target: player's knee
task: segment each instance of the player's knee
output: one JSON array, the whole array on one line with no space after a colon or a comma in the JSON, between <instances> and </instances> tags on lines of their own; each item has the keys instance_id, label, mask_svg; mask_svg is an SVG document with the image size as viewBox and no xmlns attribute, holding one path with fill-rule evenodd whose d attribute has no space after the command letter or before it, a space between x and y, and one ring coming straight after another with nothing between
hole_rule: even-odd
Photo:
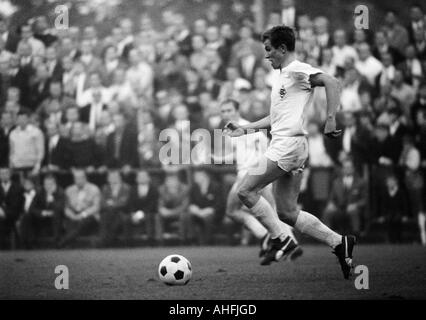
<instances>
[{"instance_id":1,"label":"player's knee","mask_svg":"<svg viewBox=\"0 0 426 320\"><path fill-rule=\"evenodd\" d=\"M237 194L239 199L244 203L248 200L252 191L251 191L249 187L245 186L241 186L239 189Z\"/></svg>"},{"instance_id":2,"label":"player's knee","mask_svg":"<svg viewBox=\"0 0 426 320\"><path fill-rule=\"evenodd\" d=\"M225 216L233 220L235 219L236 214L235 212L237 211L231 208L228 209L227 208L225 214L227 215Z\"/></svg>"},{"instance_id":3,"label":"player's knee","mask_svg":"<svg viewBox=\"0 0 426 320\"><path fill-rule=\"evenodd\" d=\"M300 211L299 207L296 205L291 205L289 204L278 210L277 209L277 213L281 221L285 222L287 224L292 226L296 223L297 217Z\"/></svg>"}]
</instances>

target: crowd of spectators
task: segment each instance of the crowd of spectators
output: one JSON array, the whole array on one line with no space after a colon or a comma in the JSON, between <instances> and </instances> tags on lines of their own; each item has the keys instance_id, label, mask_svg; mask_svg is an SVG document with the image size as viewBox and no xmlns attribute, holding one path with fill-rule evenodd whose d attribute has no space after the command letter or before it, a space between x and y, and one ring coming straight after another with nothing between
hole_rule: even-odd
<instances>
[{"instance_id":1,"label":"crowd of spectators","mask_svg":"<svg viewBox=\"0 0 426 320\"><path fill-rule=\"evenodd\" d=\"M202 128L210 130L221 127L219 102L231 97L239 101L241 116L253 122L268 114L271 82L275 73L265 61L260 35L255 31L253 19L246 18L237 23L220 23L201 17L192 24L187 23L185 14L167 8L162 11L162 29L154 28L151 17L142 13L138 22L122 16L105 37L100 37L95 26L71 26L64 30L54 30L44 16L36 17L16 30L11 29L6 18L0 18L0 234L3 247L9 246L13 234L17 234L23 246L30 247L37 243L38 234L48 225L58 247L66 246L87 229L99 228L99 245L109 246L120 233L129 241L136 225L141 223L148 238L159 243L163 242L165 229L173 225L184 243L196 239L201 243L211 243L215 225L226 223L222 213L223 195L217 192L229 184L229 175L213 176L204 171L197 172L184 183L178 174L168 174L164 180L154 184L146 168L167 168L159 158L159 132L168 127L180 132ZM340 79L342 85L341 106L338 121L343 133L340 139L332 141L324 138L321 132L325 117L325 90L316 88L313 108L307 114L310 149L310 159L302 189L301 205L310 209L330 225L363 235L377 222L386 228L389 241L401 241L404 222L418 223L422 244L426 243L424 198L424 183L426 163L426 19L424 10L418 5L410 7L410 21L401 21L397 12L388 11L379 30L350 29L330 29L327 17L303 15L291 0L282 0L280 9L269 13L266 27L282 23L296 28L298 40L295 51L299 60L307 62ZM58 174L72 170L73 181L58 181ZM86 177L95 174L107 176L101 183L90 183ZM200 164L206 155L198 154L192 160ZM132 182L122 179L131 173L135 174Z\"/></svg>"}]
</instances>

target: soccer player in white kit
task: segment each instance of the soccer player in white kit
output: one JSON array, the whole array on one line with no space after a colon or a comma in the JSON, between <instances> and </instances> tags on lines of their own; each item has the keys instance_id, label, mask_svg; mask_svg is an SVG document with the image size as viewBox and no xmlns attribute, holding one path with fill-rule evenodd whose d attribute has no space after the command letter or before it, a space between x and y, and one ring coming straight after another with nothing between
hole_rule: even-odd
<instances>
[{"instance_id":1,"label":"soccer player in white kit","mask_svg":"<svg viewBox=\"0 0 426 320\"><path fill-rule=\"evenodd\" d=\"M265 133L257 132L252 134L239 137L231 138L233 152L229 156L236 159L237 169L237 178L230 191L227 198L226 213L233 221L240 223L246 227L260 242L261 248L259 256L263 257L268 247L269 234L267 230L262 224L262 220L259 221L250 211L247 207L243 206L237 192L243 178L250 170L259 166L259 159L266 151L268 143L268 139ZM233 99L227 99L221 103L221 118L226 123L234 121L241 125L248 125L249 121L241 117L239 111L239 102ZM293 260L300 256L303 252L294 236L290 227L285 223L280 221L280 226L282 233L289 237L295 245L285 254ZM272 188L272 183L261 190L262 196L275 208L275 203ZM262 260L262 264L270 264L271 260Z\"/></svg>"},{"instance_id":2,"label":"soccer player in white kit","mask_svg":"<svg viewBox=\"0 0 426 320\"><path fill-rule=\"evenodd\" d=\"M256 122L241 126L234 122L227 123L225 131L231 136L241 136L252 130L258 130L270 127L272 139L264 158L266 164L264 172L257 174L246 174L239 188L238 195L242 202L257 216L262 216L272 239L272 245L265 254L265 258L274 261L279 261L289 248L288 238L282 232L280 227L280 219L299 231L329 245L338 259L345 279L349 278L352 268L352 253L356 240L354 236L340 235L329 228L313 215L299 209L297 202L301 184L303 168L308 156L308 146L305 127L305 113L312 103L313 95L313 87L318 86L325 86L327 101L327 118L324 130L325 135L332 138L338 137L342 132L336 129L336 122L335 117L340 101L340 86L337 79L308 64L297 61L295 54L295 34L292 28L284 26L276 26L265 32L262 38L266 55L265 57L279 73L272 86L270 115ZM262 189L273 181L276 183L275 190L276 207L279 219L270 203L259 193Z\"/></svg>"}]
</instances>

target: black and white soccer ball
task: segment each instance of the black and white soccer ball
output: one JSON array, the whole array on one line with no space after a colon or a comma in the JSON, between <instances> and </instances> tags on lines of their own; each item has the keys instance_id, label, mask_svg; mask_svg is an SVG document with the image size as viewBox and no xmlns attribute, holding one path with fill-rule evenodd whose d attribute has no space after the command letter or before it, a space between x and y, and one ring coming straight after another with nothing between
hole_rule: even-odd
<instances>
[{"instance_id":1,"label":"black and white soccer ball","mask_svg":"<svg viewBox=\"0 0 426 320\"><path fill-rule=\"evenodd\" d=\"M189 261L184 257L175 253L164 258L159 265L158 270L158 274L161 281L168 285L186 285L190 280L192 276L192 267Z\"/></svg>"}]
</instances>

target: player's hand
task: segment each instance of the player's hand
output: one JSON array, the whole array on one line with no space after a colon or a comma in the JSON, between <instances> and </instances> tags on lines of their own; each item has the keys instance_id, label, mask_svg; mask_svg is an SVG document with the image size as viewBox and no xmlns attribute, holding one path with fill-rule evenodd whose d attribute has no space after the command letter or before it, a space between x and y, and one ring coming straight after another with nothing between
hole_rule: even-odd
<instances>
[{"instance_id":1,"label":"player's hand","mask_svg":"<svg viewBox=\"0 0 426 320\"><path fill-rule=\"evenodd\" d=\"M336 121L334 117L332 118L328 118L325 124L324 133L327 137L332 138L337 138L342 134L342 130L337 130L336 127Z\"/></svg>"},{"instance_id":2,"label":"player's hand","mask_svg":"<svg viewBox=\"0 0 426 320\"><path fill-rule=\"evenodd\" d=\"M224 128L224 133L231 137L237 137L241 136L245 134L245 131L238 123L231 121L227 123Z\"/></svg>"}]
</instances>

